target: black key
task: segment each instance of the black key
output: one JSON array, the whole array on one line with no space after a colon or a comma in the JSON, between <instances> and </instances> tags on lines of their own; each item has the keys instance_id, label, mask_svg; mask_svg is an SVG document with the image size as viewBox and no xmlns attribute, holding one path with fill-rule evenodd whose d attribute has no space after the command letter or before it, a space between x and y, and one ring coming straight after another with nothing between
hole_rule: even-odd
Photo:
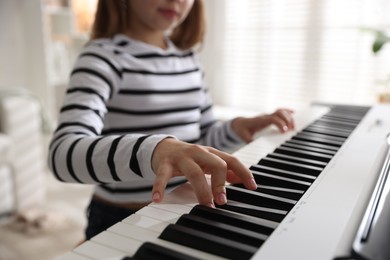
<instances>
[{"instance_id":1,"label":"black key","mask_svg":"<svg viewBox=\"0 0 390 260\"><path fill-rule=\"evenodd\" d=\"M303 136L316 138L320 138L329 141L333 141L337 142L342 143L347 139L343 137L337 137L329 135L327 135L323 133L313 133L305 131L301 131L298 135Z\"/></svg>"},{"instance_id":2,"label":"black key","mask_svg":"<svg viewBox=\"0 0 390 260\"><path fill-rule=\"evenodd\" d=\"M228 198L237 201L246 203L257 206L283 210L289 211L296 203L296 200L288 199L278 196L268 194L260 191L259 189L255 191L249 190L236 186L226 186L226 194Z\"/></svg>"},{"instance_id":3,"label":"black key","mask_svg":"<svg viewBox=\"0 0 390 260\"><path fill-rule=\"evenodd\" d=\"M248 230L237 227L236 226L227 224L197 216L188 214L183 214L175 224L185 226L191 228L214 235L232 240L259 248L268 237L269 236L264 235Z\"/></svg>"},{"instance_id":4,"label":"black key","mask_svg":"<svg viewBox=\"0 0 390 260\"><path fill-rule=\"evenodd\" d=\"M359 111L347 111L341 112L331 111L331 112L324 115L323 118L327 118L335 120L344 120L346 121L358 123L363 117L366 114L367 110L363 112Z\"/></svg>"},{"instance_id":5,"label":"black key","mask_svg":"<svg viewBox=\"0 0 390 260\"><path fill-rule=\"evenodd\" d=\"M179 225L169 224L164 230L158 238L193 248L216 255L227 258L240 260L241 259L250 259L258 249L257 247L250 246L243 243L236 242L229 239L224 238L213 235L191 228Z\"/></svg>"},{"instance_id":6,"label":"black key","mask_svg":"<svg viewBox=\"0 0 390 260\"><path fill-rule=\"evenodd\" d=\"M223 223L232 225L261 234L266 235L270 235L275 228L276 228L278 223L257 218L250 216L221 209L215 209L207 207L200 205L198 205L193 208L189 214L202 217Z\"/></svg>"},{"instance_id":7,"label":"black key","mask_svg":"<svg viewBox=\"0 0 390 260\"><path fill-rule=\"evenodd\" d=\"M347 122L356 125L360 122L361 118L360 117L356 117L354 118L350 115L340 115L332 114L334 115L329 114L321 117L323 119L332 120L330 121L339 122Z\"/></svg>"},{"instance_id":8,"label":"black key","mask_svg":"<svg viewBox=\"0 0 390 260\"><path fill-rule=\"evenodd\" d=\"M324 120L320 119L314 122L313 125L318 126L331 127L337 129L351 131L356 127L352 125L348 125L332 122L328 120Z\"/></svg>"},{"instance_id":9,"label":"black key","mask_svg":"<svg viewBox=\"0 0 390 260\"><path fill-rule=\"evenodd\" d=\"M269 220L280 223L284 218L287 215L288 211L268 208L255 206L249 204L228 199L227 203L223 205L216 205L217 208L219 208L247 215L264 219Z\"/></svg>"},{"instance_id":10,"label":"black key","mask_svg":"<svg viewBox=\"0 0 390 260\"><path fill-rule=\"evenodd\" d=\"M332 136L339 137L348 138L351 132L349 131L344 131L329 129L318 127L317 127L313 125L302 130L304 132L321 133Z\"/></svg>"},{"instance_id":11,"label":"black key","mask_svg":"<svg viewBox=\"0 0 390 260\"><path fill-rule=\"evenodd\" d=\"M311 124L308 128L314 128L319 130L320 131L322 130L326 131L328 130L336 132L350 135L352 132L354 128L346 128L323 123L321 122L315 122Z\"/></svg>"},{"instance_id":12,"label":"black key","mask_svg":"<svg viewBox=\"0 0 390 260\"><path fill-rule=\"evenodd\" d=\"M307 165L317 166L320 167L324 168L327 164L327 162L320 161L311 159L303 158L292 155L284 154L283 151L278 150L280 151L278 152L271 153L266 156L269 158L274 158L283 160L291 162L300 163Z\"/></svg>"},{"instance_id":13,"label":"black key","mask_svg":"<svg viewBox=\"0 0 390 260\"><path fill-rule=\"evenodd\" d=\"M302 181L311 184L316 178L317 177L309 174L304 174L292 171L284 170L279 168L267 166L265 165L252 165L249 170L253 171L262 172L281 177L290 178L298 181ZM261 177L254 175L255 181L259 180L258 184L261 184Z\"/></svg>"},{"instance_id":14,"label":"black key","mask_svg":"<svg viewBox=\"0 0 390 260\"><path fill-rule=\"evenodd\" d=\"M306 190L310 187L311 183L312 182L308 182L299 180L292 178L284 177L273 174L268 173L256 170L255 165L252 169L252 173L254 177L257 184L262 185L273 186L287 188L302 190Z\"/></svg>"},{"instance_id":15,"label":"black key","mask_svg":"<svg viewBox=\"0 0 390 260\"><path fill-rule=\"evenodd\" d=\"M265 157L260 160L258 164L261 165L267 166L290 171L299 173L312 175L314 176L318 176L324 168L320 167L312 166L299 163L290 162L283 160L273 158Z\"/></svg>"},{"instance_id":16,"label":"black key","mask_svg":"<svg viewBox=\"0 0 390 260\"><path fill-rule=\"evenodd\" d=\"M276 153L284 154L298 157L303 158L319 161L326 162L326 163L330 161L333 157L334 156L326 154L310 151L306 151L293 148L280 146L273 151Z\"/></svg>"},{"instance_id":17,"label":"black key","mask_svg":"<svg viewBox=\"0 0 390 260\"><path fill-rule=\"evenodd\" d=\"M137 251L133 257L126 257L121 260L157 260L155 259L162 260L201 260L198 258L196 258L180 252L175 251L169 248L166 248L162 246L153 243L147 242L145 242Z\"/></svg>"},{"instance_id":18,"label":"black key","mask_svg":"<svg viewBox=\"0 0 390 260\"><path fill-rule=\"evenodd\" d=\"M315 137L308 135L300 133L292 137L292 140L298 140L312 142L326 145L330 146L339 147L343 144L343 142L330 140L327 139L322 137Z\"/></svg>"},{"instance_id":19,"label":"black key","mask_svg":"<svg viewBox=\"0 0 390 260\"><path fill-rule=\"evenodd\" d=\"M294 189L287 188L274 186L262 185L258 185L258 187L256 191L267 194L289 199L298 201L302 196L306 190L302 190Z\"/></svg>"},{"instance_id":20,"label":"black key","mask_svg":"<svg viewBox=\"0 0 390 260\"><path fill-rule=\"evenodd\" d=\"M318 143L309 141L306 141L294 139L291 139L286 142L286 143L290 143L294 144L303 145L308 147L312 147L319 148L336 152L339 150L339 147L332 146Z\"/></svg>"},{"instance_id":21,"label":"black key","mask_svg":"<svg viewBox=\"0 0 390 260\"><path fill-rule=\"evenodd\" d=\"M304 144L294 143L288 141L284 143L279 147L286 147L295 149L303 151L311 151L326 155L333 156L335 155L337 151L326 149L315 147L309 146Z\"/></svg>"},{"instance_id":22,"label":"black key","mask_svg":"<svg viewBox=\"0 0 390 260\"><path fill-rule=\"evenodd\" d=\"M294 200L296 201L300 199L306 190L301 190L288 188L275 186L263 185L258 185L256 191L262 194L265 193L263 194L273 195L278 197L283 198ZM246 188L243 184L235 184L230 186L238 187L244 189Z\"/></svg>"},{"instance_id":23,"label":"black key","mask_svg":"<svg viewBox=\"0 0 390 260\"><path fill-rule=\"evenodd\" d=\"M328 124L341 128L348 129L353 129L355 128L357 124L355 123L348 122L339 120L335 120L331 118L323 117L315 121L317 122L315 123Z\"/></svg>"}]
</instances>

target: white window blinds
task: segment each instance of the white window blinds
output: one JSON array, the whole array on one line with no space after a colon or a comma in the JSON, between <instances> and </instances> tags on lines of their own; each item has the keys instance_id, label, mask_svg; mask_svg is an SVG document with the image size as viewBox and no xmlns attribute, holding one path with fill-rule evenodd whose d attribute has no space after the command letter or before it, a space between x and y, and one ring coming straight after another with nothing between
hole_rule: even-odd
<instances>
[{"instance_id":1,"label":"white window blinds","mask_svg":"<svg viewBox=\"0 0 390 260\"><path fill-rule=\"evenodd\" d=\"M314 101L355 104L369 104L375 102L376 96L379 86L378 81L385 81L390 76L390 44L376 55L372 54L371 47L375 35L361 30L366 27L385 30L390 28L390 1L386 0L226 0L222 1L214 1L215 8L220 15L210 21L211 30L217 33L218 38L214 37L213 53L219 56L218 64L212 63L215 68L205 72L211 75L209 83L216 104L220 105L253 110L280 107L302 107ZM218 20L222 18L223 22L213 23Z\"/></svg>"}]
</instances>

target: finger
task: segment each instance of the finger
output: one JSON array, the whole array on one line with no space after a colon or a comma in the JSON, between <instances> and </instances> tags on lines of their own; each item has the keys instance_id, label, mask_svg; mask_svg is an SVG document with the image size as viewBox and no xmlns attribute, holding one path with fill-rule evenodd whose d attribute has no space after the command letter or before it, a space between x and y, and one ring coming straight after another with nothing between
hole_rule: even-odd
<instances>
[{"instance_id":1,"label":"finger","mask_svg":"<svg viewBox=\"0 0 390 260\"><path fill-rule=\"evenodd\" d=\"M211 175L211 188L215 202L220 205L226 204L227 201L226 196L226 190L225 188L227 172L228 171L227 167L227 163L222 159L216 155L210 152L209 156L211 156L215 158L215 160L213 160L213 167L208 166L208 170Z\"/></svg>"},{"instance_id":2,"label":"finger","mask_svg":"<svg viewBox=\"0 0 390 260\"><path fill-rule=\"evenodd\" d=\"M222 159L218 156L207 151L202 153L198 153L196 158L196 162L202 167L204 172L211 175L211 189L215 202L220 205L226 204L227 200L226 199L226 191L225 189L227 169L227 163Z\"/></svg>"},{"instance_id":3,"label":"finger","mask_svg":"<svg viewBox=\"0 0 390 260\"><path fill-rule=\"evenodd\" d=\"M167 163L160 166L157 171L155 180L153 185L152 194L152 201L155 202L161 202L163 198L165 189L168 182L172 176L173 170L173 168L171 164Z\"/></svg>"},{"instance_id":4,"label":"finger","mask_svg":"<svg viewBox=\"0 0 390 260\"><path fill-rule=\"evenodd\" d=\"M248 131L243 131L242 130L241 135L242 140L246 142L247 143L249 143L253 141L253 134L252 134Z\"/></svg>"},{"instance_id":5,"label":"finger","mask_svg":"<svg viewBox=\"0 0 390 260\"><path fill-rule=\"evenodd\" d=\"M226 181L232 184L235 184L242 183L242 181L240 177L235 174L232 170L228 170L227 172Z\"/></svg>"},{"instance_id":6,"label":"finger","mask_svg":"<svg viewBox=\"0 0 390 260\"><path fill-rule=\"evenodd\" d=\"M224 152L217 150L213 148L210 148L210 152L211 152L215 154L224 160L227 164L228 171L232 171L235 175L239 177L239 178L246 188L253 190L257 189L257 185L252 174L248 168L244 165L242 163L238 158L230 155Z\"/></svg>"},{"instance_id":7,"label":"finger","mask_svg":"<svg viewBox=\"0 0 390 260\"><path fill-rule=\"evenodd\" d=\"M287 125L286 121L282 120L283 119L279 116L275 114L276 115L270 116L270 120L279 130L282 133L286 132L289 129Z\"/></svg>"},{"instance_id":8,"label":"finger","mask_svg":"<svg viewBox=\"0 0 390 260\"><path fill-rule=\"evenodd\" d=\"M293 110L287 109L279 109L278 111L277 109L276 115L280 117L286 124L286 126L289 128L285 130L291 129L294 129L295 125L294 127L293 113Z\"/></svg>"},{"instance_id":9,"label":"finger","mask_svg":"<svg viewBox=\"0 0 390 260\"><path fill-rule=\"evenodd\" d=\"M181 170L187 178L188 180L191 184L193 188L199 204L204 205L210 207L215 207L213 201L213 197L210 190L209 185L205 177L204 171L202 170L198 164L193 161L186 161L188 162L183 162L180 167L184 167Z\"/></svg>"}]
</instances>

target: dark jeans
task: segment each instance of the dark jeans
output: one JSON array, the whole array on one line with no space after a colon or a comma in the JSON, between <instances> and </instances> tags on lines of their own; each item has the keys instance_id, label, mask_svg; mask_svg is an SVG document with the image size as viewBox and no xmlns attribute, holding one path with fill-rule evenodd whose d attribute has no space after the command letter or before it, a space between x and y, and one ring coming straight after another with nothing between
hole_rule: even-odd
<instances>
[{"instance_id":1,"label":"dark jeans","mask_svg":"<svg viewBox=\"0 0 390 260\"><path fill-rule=\"evenodd\" d=\"M107 204L103 202L92 199L87 209L87 226L85 231L86 239L88 240L99 233L105 230L116 223L122 221L123 219L136 212L138 210L127 209Z\"/></svg>"}]
</instances>

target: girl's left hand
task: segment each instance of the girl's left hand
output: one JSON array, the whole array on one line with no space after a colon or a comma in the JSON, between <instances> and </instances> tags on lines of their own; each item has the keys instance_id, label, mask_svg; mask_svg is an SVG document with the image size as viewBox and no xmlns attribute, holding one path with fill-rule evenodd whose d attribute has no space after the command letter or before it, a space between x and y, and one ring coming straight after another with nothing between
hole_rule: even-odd
<instances>
[{"instance_id":1,"label":"girl's left hand","mask_svg":"<svg viewBox=\"0 0 390 260\"><path fill-rule=\"evenodd\" d=\"M239 117L235 118L232 122L232 128L244 141L248 143L253 141L254 135L259 131L271 125L275 125L282 134L290 130L294 130L293 110L289 109L281 108L283 109L277 109L274 113L270 114L262 115L250 118Z\"/></svg>"}]
</instances>

